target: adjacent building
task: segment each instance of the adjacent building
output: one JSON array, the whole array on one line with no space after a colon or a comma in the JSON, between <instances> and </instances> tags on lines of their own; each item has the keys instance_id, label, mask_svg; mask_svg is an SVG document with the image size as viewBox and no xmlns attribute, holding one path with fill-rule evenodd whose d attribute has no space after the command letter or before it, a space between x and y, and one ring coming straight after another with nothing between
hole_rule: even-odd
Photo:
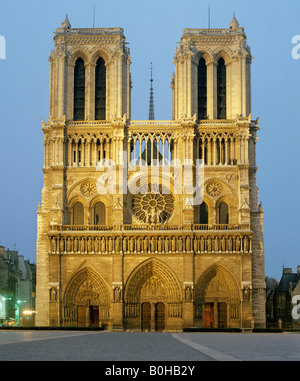
<instances>
[{"instance_id":1,"label":"adjacent building","mask_svg":"<svg viewBox=\"0 0 300 381\"><path fill-rule=\"evenodd\" d=\"M19 255L18 251L6 249L4 246L0 246L0 325L22 325L26 321L30 323L30 325L34 325L35 303L36 281L36 266L28 260L25 260L23 255Z\"/></svg>"},{"instance_id":2,"label":"adjacent building","mask_svg":"<svg viewBox=\"0 0 300 381\"><path fill-rule=\"evenodd\" d=\"M273 321L277 326L281 326L283 328L300 328L300 308L296 309L300 301L300 266L297 267L297 272L293 272L291 268L283 268L282 276L278 285L275 290L273 297Z\"/></svg>"},{"instance_id":3,"label":"adjacent building","mask_svg":"<svg viewBox=\"0 0 300 381\"><path fill-rule=\"evenodd\" d=\"M263 211L258 198L256 151L258 120L251 117L251 54L244 31L234 16L228 28L218 29L185 29L174 55L175 72L172 77L173 120L154 120L152 77L149 120L131 120L131 57L122 28L72 28L67 17L54 34L54 47L49 57L50 69L49 117L42 125L44 136L44 180L41 203L38 208L37 257L37 308L36 326L104 326L114 330L179 330L192 327L228 327L245 328L265 326L265 303Z\"/></svg>"}]
</instances>

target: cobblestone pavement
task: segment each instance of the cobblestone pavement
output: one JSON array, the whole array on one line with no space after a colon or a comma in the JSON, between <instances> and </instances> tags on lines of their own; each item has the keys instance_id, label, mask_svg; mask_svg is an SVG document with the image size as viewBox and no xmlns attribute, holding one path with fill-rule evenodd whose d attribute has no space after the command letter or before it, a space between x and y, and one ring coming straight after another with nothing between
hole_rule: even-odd
<instances>
[{"instance_id":1,"label":"cobblestone pavement","mask_svg":"<svg viewBox=\"0 0 300 381\"><path fill-rule=\"evenodd\" d=\"M131 361L248 361L300 361L300 334L294 333L184 333L153 333L131 332L87 331L17 331L1 330L0 335L0 361Z\"/></svg>"}]
</instances>

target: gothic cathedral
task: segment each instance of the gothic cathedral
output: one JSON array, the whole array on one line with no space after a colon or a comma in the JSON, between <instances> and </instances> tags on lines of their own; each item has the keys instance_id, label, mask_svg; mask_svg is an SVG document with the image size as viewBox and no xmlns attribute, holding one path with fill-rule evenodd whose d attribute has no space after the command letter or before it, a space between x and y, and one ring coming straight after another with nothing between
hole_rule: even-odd
<instances>
[{"instance_id":1,"label":"gothic cathedral","mask_svg":"<svg viewBox=\"0 0 300 381\"><path fill-rule=\"evenodd\" d=\"M187 328L248 328L265 326L265 298L263 220L262 207L258 200L256 150L258 119L253 120L251 113L251 55L244 31L234 16L228 29L185 29L175 52L174 62L175 68L172 78L172 120L155 120L150 106L149 120L131 120L131 95L130 54L122 28L72 28L67 17L55 34L50 58L49 120L42 123L44 138L44 155L42 201L37 210L37 305L36 326L69 327L104 327L111 330L177 331Z\"/></svg>"}]
</instances>

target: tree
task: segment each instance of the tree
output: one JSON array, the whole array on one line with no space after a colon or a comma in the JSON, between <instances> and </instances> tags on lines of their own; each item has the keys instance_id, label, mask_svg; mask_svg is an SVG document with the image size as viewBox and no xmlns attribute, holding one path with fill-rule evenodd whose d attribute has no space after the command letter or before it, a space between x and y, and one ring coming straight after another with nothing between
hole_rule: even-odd
<instances>
[{"instance_id":1,"label":"tree","mask_svg":"<svg viewBox=\"0 0 300 381\"><path fill-rule=\"evenodd\" d=\"M266 276L265 278L266 286L266 299L267 301L271 299L272 299L273 296L276 288L278 284L278 281L274 278Z\"/></svg>"}]
</instances>

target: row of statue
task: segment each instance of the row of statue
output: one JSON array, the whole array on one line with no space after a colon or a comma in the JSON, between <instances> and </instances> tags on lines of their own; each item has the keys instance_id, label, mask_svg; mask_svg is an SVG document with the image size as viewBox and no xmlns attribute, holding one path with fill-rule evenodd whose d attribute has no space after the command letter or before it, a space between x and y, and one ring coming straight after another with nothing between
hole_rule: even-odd
<instances>
[{"instance_id":1,"label":"row of statue","mask_svg":"<svg viewBox=\"0 0 300 381\"><path fill-rule=\"evenodd\" d=\"M141 315L141 304L139 303L126 303L124 307L124 317L127 318L139 318ZM167 317L170 318L182 318L182 314L183 310L182 303L178 302L174 302L172 303L167 303Z\"/></svg>"},{"instance_id":2,"label":"row of statue","mask_svg":"<svg viewBox=\"0 0 300 381\"><path fill-rule=\"evenodd\" d=\"M251 252L251 237L240 235L230 236L203 236L199 237L181 236L145 236L141 237L139 236L123 237L119 236L85 237L52 237L51 243L50 252L55 253L148 253L159 253L204 252L242 252L244 253Z\"/></svg>"},{"instance_id":3,"label":"row of statue","mask_svg":"<svg viewBox=\"0 0 300 381\"><path fill-rule=\"evenodd\" d=\"M240 306L238 305L229 305L228 308L228 314L230 319L239 319L240 317ZM205 314L204 309L205 308L204 304L195 304L194 315L195 313L195 319L203 319Z\"/></svg>"}]
</instances>

